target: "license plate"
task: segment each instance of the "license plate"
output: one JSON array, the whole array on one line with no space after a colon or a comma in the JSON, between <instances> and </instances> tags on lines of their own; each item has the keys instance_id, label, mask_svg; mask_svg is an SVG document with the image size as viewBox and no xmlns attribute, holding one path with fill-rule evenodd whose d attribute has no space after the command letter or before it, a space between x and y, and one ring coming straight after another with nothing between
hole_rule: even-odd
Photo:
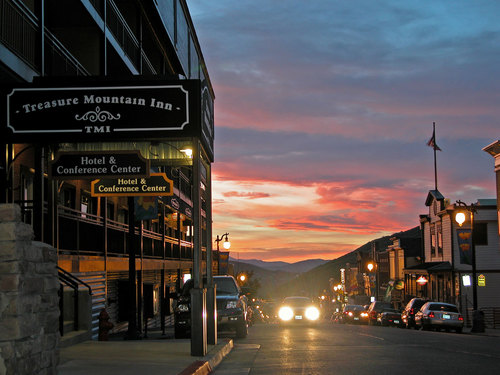
<instances>
[{"instance_id":1,"label":"license plate","mask_svg":"<svg viewBox=\"0 0 500 375\"><path fill-rule=\"evenodd\" d=\"M295 316L295 319L300 320L302 319L302 316Z\"/></svg>"},{"instance_id":2,"label":"license plate","mask_svg":"<svg viewBox=\"0 0 500 375\"><path fill-rule=\"evenodd\" d=\"M359 320L359 318L357 317L355 317L354 320Z\"/></svg>"},{"instance_id":3,"label":"license plate","mask_svg":"<svg viewBox=\"0 0 500 375\"><path fill-rule=\"evenodd\" d=\"M443 314L443 319L451 319L451 316L448 314Z\"/></svg>"},{"instance_id":4,"label":"license plate","mask_svg":"<svg viewBox=\"0 0 500 375\"><path fill-rule=\"evenodd\" d=\"M394 320L394 321L395 324L399 324L401 322L398 320Z\"/></svg>"}]
</instances>

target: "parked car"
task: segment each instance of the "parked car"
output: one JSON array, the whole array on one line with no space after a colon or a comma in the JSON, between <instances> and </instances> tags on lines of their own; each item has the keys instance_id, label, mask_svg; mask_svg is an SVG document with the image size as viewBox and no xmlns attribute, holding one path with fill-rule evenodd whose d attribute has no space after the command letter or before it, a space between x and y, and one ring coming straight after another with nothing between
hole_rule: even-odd
<instances>
[{"instance_id":1,"label":"parked car","mask_svg":"<svg viewBox=\"0 0 500 375\"><path fill-rule=\"evenodd\" d=\"M377 324L379 324L383 326L393 326L402 327L404 326L401 319L401 314L398 310L386 308L381 312L377 315Z\"/></svg>"},{"instance_id":2,"label":"parked car","mask_svg":"<svg viewBox=\"0 0 500 375\"><path fill-rule=\"evenodd\" d=\"M443 329L447 331L452 329L459 333L463 331L464 321L462 315L460 314L456 305L442 302L426 302L415 315L415 323L417 327L425 330L434 329L438 330Z\"/></svg>"},{"instance_id":3,"label":"parked car","mask_svg":"<svg viewBox=\"0 0 500 375\"><path fill-rule=\"evenodd\" d=\"M420 298L412 298L405 307L401 314L401 319L404 324L407 328L417 328L415 324L415 315L426 302L428 302L427 300Z\"/></svg>"},{"instance_id":4,"label":"parked car","mask_svg":"<svg viewBox=\"0 0 500 375\"><path fill-rule=\"evenodd\" d=\"M291 296L284 299L278 311L278 314L281 324L294 323L314 323L318 321L320 317L320 312L317 306L313 303L311 299L307 297L295 296Z\"/></svg>"},{"instance_id":5,"label":"parked car","mask_svg":"<svg viewBox=\"0 0 500 375\"><path fill-rule=\"evenodd\" d=\"M361 305L346 305L343 310L341 317L341 323L360 324L368 324L368 313L365 308Z\"/></svg>"},{"instance_id":6,"label":"parked car","mask_svg":"<svg viewBox=\"0 0 500 375\"><path fill-rule=\"evenodd\" d=\"M218 331L230 330L236 332L236 337L241 338L246 337L248 332L247 305L247 298L242 294L234 277L229 275L222 276L213 276L216 287L217 321L217 325ZM191 325L191 312L190 293L193 286L193 280L189 279L184 285L178 298L176 306L174 310L174 334L176 338L190 337Z\"/></svg>"},{"instance_id":7,"label":"parked car","mask_svg":"<svg viewBox=\"0 0 500 375\"><path fill-rule=\"evenodd\" d=\"M368 323L371 325L376 325L377 323L377 315L385 309L389 309L393 307L392 306L389 302L375 301L370 304L370 305L367 311L368 313Z\"/></svg>"}]
</instances>

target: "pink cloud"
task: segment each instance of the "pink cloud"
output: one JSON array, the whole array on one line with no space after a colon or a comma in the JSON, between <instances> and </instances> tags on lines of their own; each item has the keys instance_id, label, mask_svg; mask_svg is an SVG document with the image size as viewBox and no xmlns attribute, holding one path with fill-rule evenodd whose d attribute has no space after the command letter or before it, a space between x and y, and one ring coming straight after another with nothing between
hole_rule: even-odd
<instances>
[{"instance_id":1,"label":"pink cloud","mask_svg":"<svg viewBox=\"0 0 500 375\"><path fill-rule=\"evenodd\" d=\"M223 196L228 198L235 197L254 199L270 197L271 195L266 193L260 192L245 192L229 191L231 192L227 192L223 193Z\"/></svg>"}]
</instances>

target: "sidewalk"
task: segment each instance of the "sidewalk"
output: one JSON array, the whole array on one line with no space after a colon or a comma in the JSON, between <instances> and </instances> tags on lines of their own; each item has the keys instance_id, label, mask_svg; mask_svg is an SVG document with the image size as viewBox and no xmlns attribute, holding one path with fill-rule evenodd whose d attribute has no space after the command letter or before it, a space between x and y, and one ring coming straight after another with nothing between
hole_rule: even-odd
<instances>
[{"instance_id":1,"label":"sidewalk","mask_svg":"<svg viewBox=\"0 0 500 375\"><path fill-rule=\"evenodd\" d=\"M464 329L464 333L481 336L500 337L500 329L486 328L485 327L485 332L471 332L471 328L469 327L465 327Z\"/></svg>"},{"instance_id":2,"label":"sidewalk","mask_svg":"<svg viewBox=\"0 0 500 375\"><path fill-rule=\"evenodd\" d=\"M139 374L156 375L188 375L192 374L201 375L209 374L233 348L233 340L228 338L218 339L218 345L208 345L208 355L201 357L190 356L191 341L187 339L175 339L170 335L162 336L160 332L150 332L147 339L128 341L120 337L113 338L108 341L88 341L66 348L61 348L60 353L59 375L135 375Z\"/></svg>"}]
</instances>

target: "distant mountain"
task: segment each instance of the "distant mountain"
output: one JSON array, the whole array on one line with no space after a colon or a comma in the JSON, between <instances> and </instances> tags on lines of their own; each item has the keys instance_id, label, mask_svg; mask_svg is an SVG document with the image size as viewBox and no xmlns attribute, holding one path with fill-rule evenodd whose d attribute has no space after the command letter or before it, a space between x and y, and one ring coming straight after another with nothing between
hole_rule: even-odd
<instances>
[{"instance_id":1,"label":"distant mountain","mask_svg":"<svg viewBox=\"0 0 500 375\"><path fill-rule=\"evenodd\" d=\"M340 269L346 266L346 262L356 266L358 252L366 254L371 252L373 242L377 251L383 251L393 242L389 239L393 237L406 238L418 238L421 234L419 226L409 230L396 233L373 240L365 244L345 255L314 268L297 276L286 283L279 285L274 288L274 292L276 296L297 295L318 295L329 288L329 279L333 278L336 282L340 282Z\"/></svg>"},{"instance_id":2,"label":"distant mountain","mask_svg":"<svg viewBox=\"0 0 500 375\"><path fill-rule=\"evenodd\" d=\"M252 264L235 261L230 259L230 263L233 269L235 275L242 273L247 273L254 279L258 281L261 286L259 293L259 297L268 298L276 286L284 284L296 277L296 273L292 273L283 271L266 269Z\"/></svg>"},{"instance_id":3,"label":"distant mountain","mask_svg":"<svg viewBox=\"0 0 500 375\"><path fill-rule=\"evenodd\" d=\"M289 263L280 261L276 261L270 262L254 259L244 259L236 260L230 257L230 262L233 263L239 262L241 264L247 264L259 267L266 270L277 271L282 271L292 273L301 273L306 272L318 266L329 262L328 260L318 259L313 259L301 261L293 263Z\"/></svg>"}]
</instances>

